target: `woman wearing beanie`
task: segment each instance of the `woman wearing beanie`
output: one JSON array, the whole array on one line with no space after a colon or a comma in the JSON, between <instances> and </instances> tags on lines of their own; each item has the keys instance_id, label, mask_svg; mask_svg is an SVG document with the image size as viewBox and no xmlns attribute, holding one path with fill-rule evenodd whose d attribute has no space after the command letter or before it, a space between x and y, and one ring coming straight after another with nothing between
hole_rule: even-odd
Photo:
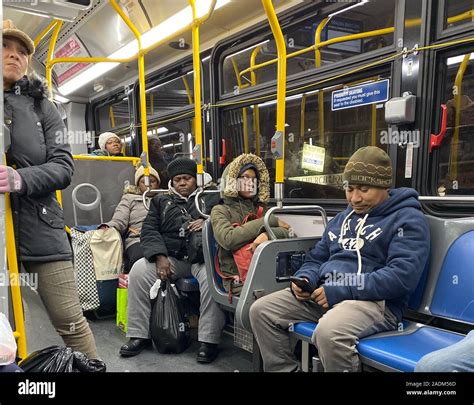
<instances>
[{"instance_id":1,"label":"woman wearing beanie","mask_svg":"<svg viewBox=\"0 0 474 405\"><path fill-rule=\"evenodd\" d=\"M116 208L112 219L108 222L101 225L98 229L103 229L112 227L119 231L125 239L125 273L128 274L131 268L136 261L144 257L140 244L140 234L143 222L148 212L143 203L142 195L147 189L144 180L144 170L143 166L139 166L135 173L135 185L125 187L123 196L120 202ZM160 185L160 178L155 169L150 168L150 189L157 190ZM148 194L147 200L152 199L152 195Z\"/></svg>"},{"instance_id":2,"label":"woman wearing beanie","mask_svg":"<svg viewBox=\"0 0 474 405\"><path fill-rule=\"evenodd\" d=\"M220 271L225 277L223 286L234 295L239 295L243 285L242 280L238 279L239 273L232 253L251 242L252 246L247 247L252 253L260 243L268 240L268 235L264 230L263 217L267 209L266 204L270 196L269 173L263 161L257 156L253 154L242 154L233 160L224 171L221 182L221 193L223 198L221 204L214 207L211 212L211 222L215 238L220 247L218 255ZM271 215L270 224L277 238L288 238L289 225ZM234 224L241 224L245 217L250 214L254 214L259 217L239 226L235 227Z\"/></svg>"},{"instance_id":3,"label":"woman wearing beanie","mask_svg":"<svg viewBox=\"0 0 474 405\"><path fill-rule=\"evenodd\" d=\"M52 323L67 345L91 358L98 357L94 338L80 306L72 261L72 252L65 230L62 210L56 198L56 190L63 190L70 184L74 168L73 161L66 136L67 132L59 113L55 107L48 99L48 90L46 85L35 77L30 78L26 75L35 49L34 43L28 35L15 27L11 20L5 20L3 24L3 74L4 96L4 121L10 133L11 145L7 145L7 166L0 165L0 193L10 193L18 257L28 273L36 273L38 278L38 292L45 306ZM57 136L64 133L65 137Z\"/></svg>"},{"instance_id":4,"label":"woman wearing beanie","mask_svg":"<svg viewBox=\"0 0 474 405\"><path fill-rule=\"evenodd\" d=\"M90 155L99 156L124 156L121 152L122 144L121 139L115 134L111 132L103 132L99 137L98 143L100 149L94 150Z\"/></svg>"}]
</instances>

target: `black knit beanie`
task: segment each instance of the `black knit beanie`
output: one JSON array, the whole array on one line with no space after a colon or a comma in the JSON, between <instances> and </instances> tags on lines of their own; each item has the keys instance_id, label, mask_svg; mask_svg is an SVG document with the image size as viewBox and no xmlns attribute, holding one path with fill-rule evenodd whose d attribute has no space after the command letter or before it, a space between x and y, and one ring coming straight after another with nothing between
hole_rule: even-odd
<instances>
[{"instance_id":1,"label":"black knit beanie","mask_svg":"<svg viewBox=\"0 0 474 405\"><path fill-rule=\"evenodd\" d=\"M390 188L392 185L392 167L390 158L385 151L375 146L369 146L358 149L351 157L345 167L343 175L343 180L346 184L365 185L382 188Z\"/></svg>"},{"instance_id":2,"label":"black knit beanie","mask_svg":"<svg viewBox=\"0 0 474 405\"><path fill-rule=\"evenodd\" d=\"M195 161L187 158L179 158L170 162L167 167L168 174L170 179L172 180L174 176L179 175L187 174L192 176L196 178L197 176L197 166Z\"/></svg>"}]
</instances>

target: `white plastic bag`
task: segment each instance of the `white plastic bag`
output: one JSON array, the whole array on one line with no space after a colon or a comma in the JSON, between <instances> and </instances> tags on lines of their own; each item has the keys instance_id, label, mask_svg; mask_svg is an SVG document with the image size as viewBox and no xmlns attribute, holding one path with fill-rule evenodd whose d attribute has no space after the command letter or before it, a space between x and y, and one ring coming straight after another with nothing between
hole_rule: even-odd
<instances>
[{"instance_id":1,"label":"white plastic bag","mask_svg":"<svg viewBox=\"0 0 474 405\"><path fill-rule=\"evenodd\" d=\"M8 365L14 363L16 356L17 347L13 332L10 325L8 320L4 314L0 312L0 366L4 365Z\"/></svg>"}]
</instances>

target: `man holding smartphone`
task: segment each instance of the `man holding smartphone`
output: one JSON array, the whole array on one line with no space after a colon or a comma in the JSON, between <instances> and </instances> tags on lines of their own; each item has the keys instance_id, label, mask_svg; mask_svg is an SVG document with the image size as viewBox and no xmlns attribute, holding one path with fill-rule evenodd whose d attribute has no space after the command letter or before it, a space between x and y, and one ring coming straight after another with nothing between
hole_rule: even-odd
<instances>
[{"instance_id":1,"label":"man holding smartphone","mask_svg":"<svg viewBox=\"0 0 474 405\"><path fill-rule=\"evenodd\" d=\"M330 221L321 239L308 254L302 266L296 273L290 288L262 297L254 303L250 310L251 325L261 351L265 371L299 371L300 367L292 351L288 330L294 323L308 321L319 322L311 340L316 346L325 371L360 371L360 361L356 349L358 339L377 333L396 329L408 304L409 295L415 290L427 260L429 252L429 228L421 210L416 190L406 188L392 189L392 168L389 156L381 148L369 146L360 149L353 154L346 165L343 176L348 207Z\"/></svg>"}]
</instances>

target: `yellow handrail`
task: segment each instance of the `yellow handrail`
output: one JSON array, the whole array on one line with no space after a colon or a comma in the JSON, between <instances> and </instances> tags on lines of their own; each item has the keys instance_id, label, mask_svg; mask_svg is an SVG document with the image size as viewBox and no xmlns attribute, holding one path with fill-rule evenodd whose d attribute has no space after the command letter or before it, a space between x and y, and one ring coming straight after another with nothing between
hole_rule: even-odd
<instances>
[{"instance_id":1,"label":"yellow handrail","mask_svg":"<svg viewBox=\"0 0 474 405\"><path fill-rule=\"evenodd\" d=\"M109 107L109 116L111 127L111 128L115 128L115 118L114 114L113 107L111 104Z\"/></svg>"},{"instance_id":2,"label":"yellow handrail","mask_svg":"<svg viewBox=\"0 0 474 405\"><path fill-rule=\"evenodd\" d=\"M254 107L253 112L254 122L253 122L255 138L256 150L256 156L260 156L261 143L260 140L260 124L259 107L257 103ZM250 66L254 66L256 62L256 58L261 49L261 46L257 46L252 52L250 60ZM256 74L253 70L251 73L251 86L255 86L257 83L257 78Z\"/></svg>"},{"instance_id":3,"label":"yellow handrail","mask_svg":"<svg viewBox=\"0 0 474 405\"><path fill-rule=\"evenodd\" d=\"M188 102L191 106L194 102L193 99L188 82L186 76L182 76L182 80L184 84L185 88L188 98Z\"/></svg>"},{"instance_id":4,"label":"yellow handrail","mask_svg":"<svg viewBox=\"0 0 474 405\"><path fill-rule=\"evenodd\" d=\"M192 29L193 55L194 93L194 99L195 113L194 122L196 143L193 154L196 154L195 159L197 163L197 183L198 187L204 186L203 165L202 129L202 110L201 105L202 101L201 94L201 71L200 48L200 26L202 23L202 19L197 19L195 0L188 0L192 10L192 20L193 18ZM217 0L212 0L206 19L213 13Z\"/></svg>"},{"instance_id":5,"label":"yellow handrail","mask_svg":"<svg viewBox=\"0 0 474 405\"><path fill-rule=\"evenodd\" d=\"M145 69L144 60L145 54L143 53L141 39L141 34L129 18L118 4L116 0L110 0L110 4L133 33L136 38L138 45L138 62L139 84L140 105L142 145L143 153L145 156L144 177L145 185L148 187L149 183L150 168L149 161L148 138L147 123L146 96L145 89Z\"/></svg>"},{"instance_id":6,"label":"yellow handrail","mask_svg":"<svg viewBox=\"0 0 474 405\"><path fill-rule=\"evenodd\" d=\"M392 27L370 31L333 38L329 40L321 42L319 46L315 44L311 46L287 55L288 60L289 59L314 50L337 43L342 42L358 39L365 38L378 35L385 35L394 32L394 28ZM277 58L270 60L246 69L239 73L243 75L252 71L268 66L277 62Z\"/></svg>"},{"instance_id":7,"label":"yellow handrail","mask_svg":"<svg viewBox=\"0 0 474 405\"><path fill-rule=\"evenodd\" d=\"M281 142L282 146L281 155L276 158L276 172L275 197L278 206L282 206L283 200L284 170L285 129L286 83L286 66L287 58L286 45L282 30L280 25L273 5L271 0L262 0L263 5L277 46L278 55L277 82L277 117L276 130L281 136Z\"/></svg>"},{"instance_id":8,"label":"yellow handrail","mask_svg":"<svg viewBox=\"0 0 474 405\"><path fill-rule=\"evenodd\" d=\"M12 213L10 196L7 192L5 195L6 229L6 245L11 294L12 298L12 304L15 326L14 334L17 339L18 352L18 356L23 359L27 357L27 351L26 332L25 328L23 306L20 287L17 255L15 243L15 237Z\"/></svg>"},{"instance_id":9,"label":"yellow handrail","mask_svg":"<svg viewBox=\"0 0 474 405\"><path fill-rule=\"evenodd\" d=\"M54 29L51 40L49 45L47 57L47 65L53 58L55 45L62 25L62 21L58 20L55 24ZM46 66L46 77L48 84L49 95L51 99L52 97L52 69L48 69Z\"/></svg>"},{"instance_id":10,"label":"yellow handrail","mask_svg":"<svg viewBox=\"0 0 474 405\"><path fill-rule=\"evenodd\" d=\"M59 20L55 20L57 19L54 20L48 24L48 26L35 37L34 42L35 48L38 46L41 41L50 31L56 24Z\"/></svg>"},{"instance_id":11,"label":"yellow handrail","mask_svg":"<svg viewBox=\"0 0 474 405\"><path fill-rule=\"evenodd\" d=\"M94 161L92 160L113 161L125 161L132 162L133 165L137 164L140 160L141 159L137 157L133 157L111 156L105 156L83 155L73 155L73 159L76 160L89 160Z\"/></svg>"},{"instance_id":12,"label":"yellow handrail","mask_svg":"<svg viewBox=\"0 0 474 405\"><path fill-rule=\"evenodd\" d=\"M448 23L453 23L466 19L470 19L471 17L474 22L474 9L472 9L468 11L457 15L456 16L448 17L447 20Z\"/></svg>"},{"instance_id":13,"label":"yellow handrail","mask_svg":"<svg viewBox=\"0 0 474 405\"><path fill-rule=\"evenodd\" d=\"M466 68L469 62L470 57L471 53L468 53L464 56L463 60L458 69L455 80L455 86L456 94L454 95L455 113L455 121L454 132L451 144L450 163L450 180L454 181L457 177L458 150L458 146L460 127L461 98L462 92L462 83Z\"/></svg>"},{"instance_id":14,"label":"yellow handrail","mask_svg":"<svg viewBox=\"0 0 474 405\"><path fill-rule=\"evenodd\" d=\"M318 92L318 110L319 122L318 122L320 145L324 147L325 143L325 138L324 111L324 93L322 90ZM316 30L314 43L315 49L315 66L320 68L321 64L321 53L320 49L321 39L321 35L322 31L329 21L331 19L327 17L321 21Z\"/></svg>"},{"instance_id":15,"label":"yellow handrail","mask_svg":"<svg viewBox=\"0 0 474 405\"><path fill-rule=\"evenodd\" d=\"M248 128L247 107L243 107L242 109L243 119L243 125L244 145L244 153L248 153ZM239 72L237 64L234 58L232 56L231 60L232 64L236 77L238 88L241 89L243 88L241 79L239 75Z\"/></svg>"}]
</instances>

